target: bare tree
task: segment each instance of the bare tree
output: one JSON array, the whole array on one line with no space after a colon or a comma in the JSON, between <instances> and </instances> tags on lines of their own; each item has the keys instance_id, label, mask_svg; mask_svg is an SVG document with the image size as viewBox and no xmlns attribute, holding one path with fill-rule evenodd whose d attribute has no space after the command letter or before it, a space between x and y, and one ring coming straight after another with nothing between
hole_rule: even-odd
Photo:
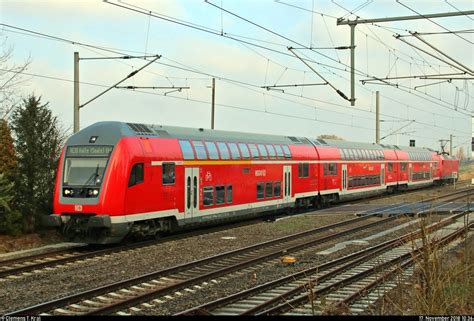
<instances>
[{"instance_id":1,"label":"bare tree","mask_svg":"<svg viewBox=\"0 0 474 321\"><path fill-rule=\"evenodd\" d=\"M462 146L458 148L455 154L456 158L459 160L464 160L465 158L464 148Z\"/></svg>"},{"instance_id":2,"label":"bare tree","mask_svg":"<svg viewBox=\"0 0 474 321\"><path fill-rule=\"evenodd\" d=\"M31 57L28 57L23 63L19 64L11 63L13 51L13 46L7 44L7 37L0 35L0 44L1 48L0 57L0 118L6 120L13 109L22 102L21 92L18 88L27 83L29 79L23 74L31 64Z\"/></svg>"}]
</instances>

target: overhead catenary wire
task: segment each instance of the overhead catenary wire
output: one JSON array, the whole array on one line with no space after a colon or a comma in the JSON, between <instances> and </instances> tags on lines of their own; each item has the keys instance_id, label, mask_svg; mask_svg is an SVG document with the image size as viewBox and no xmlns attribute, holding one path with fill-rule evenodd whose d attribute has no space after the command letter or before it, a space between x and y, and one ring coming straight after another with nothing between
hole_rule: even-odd
<instances>
[{"instance_id":1,"label":"overhead catenary wire","mask_svg":"<svg viewBox=\"0 0 474 321\"><path fill-rule=\"evenodd\" d=\"M256 44L244 41L244 43L246 43L253 46L260 47L260 48L281 54L288 55L288 54L282 52L277 50ZM130 10L135 11L139 13L144 13L137 9L132 8L128 8L128 7L107 1L107 3L111 4ZM343 69L339 68L329 65L320 63L313 60L309 60L312 62L322 66L325 66L339 70L347 71L347 69ZM328 56L313 50L315 52L329 59L337 62L336 60ZM243 41L242 40L233 38L226 35L223 35L223 36L233 40L239 41ZM217 35L222 36L216 32L212 32L208 30L205 30L206 32L213 33ZM444 101L440 100L442 102L448 105L448 106L452 106L452 104ZM458 111L455 109L444 106L445 107L455 111ZM183 23L175 21L171 21L179 24L183 24ZM432 96L426 93L425 93L423 94L429 97ZM192 27L195 29L200 29L197 27ZM347 67L348 67L347 64L343 64ZM356 69L357 73L361 73L357 70ZM163 18L158 16L157 16L157 18ZM430 102L432 100L426 99ZM411 93L410 91L406 91L406 92ZM164 19L168 21L170 20L168 19ZM213 4L215 6L219 8L219 7ZM187 26L186 24L183 25ZM436 103L439 104L439 102ZM123 3L125 2L120 2ZM434 98L436 97L431 97Z\"/></svg>"}]
</instances>

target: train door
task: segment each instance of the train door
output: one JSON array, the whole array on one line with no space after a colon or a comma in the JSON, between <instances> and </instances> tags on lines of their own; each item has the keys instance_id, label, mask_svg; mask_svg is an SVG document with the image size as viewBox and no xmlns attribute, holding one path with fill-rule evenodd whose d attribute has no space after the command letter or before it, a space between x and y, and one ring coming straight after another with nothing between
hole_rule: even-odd
<instances>
[{"instance_id":1,"label":"train door","mask_svg":"<svg viewBox=\"0 0 474 321\"><path fill-rule=\"evenodd\" d=\"M430 163L429 179L432 180L433 176L434 176L433 173L433 163Z\"/></svg>"},{"instance_id":2,"label":"train door","mask_svg":"<svg viewBox=\"0 0 474 321\"><path fill-rule=\"evenodd\" d=\"M385 186L385 164L381 164L381 177L380 181L382 186Z\"/></svg>"},{"instance_id":3,"label":"train door","mask_svg":"<svg viewBox=\"0 0 474 321\"><path fill-rule=\"evenodd\" d=\"M347 180L348 182L347 175L347 164L343 164L342 167L342 185L341 183L342 188L342 192L348 191L347 190Z\"/></svg>"},{"instance_id":4,"label":"train door","mask_svg":"<svg viewBox=\"0 0 474 321\"><path fill-rule=\"evenodd\" d=\"M409 163L409 172L408 181L411 182L412 182L412 163Z\"/></svg>"},{"instance_id":5,"label":"train door","mask_svg":"<svg viewBox=\"0 0 474 321\"><path fill-rule=\"evenodd\" d=\"M199 168L185 168L185 196L184 200L185 204L185 218L190 218L199 213Z\"/></svg>"},{"instance_id":6,"label":"train door","mask_svg":"<svg viewBox=\"0 0 474 321\"><path fill-rule=\"evenodd\" d=\"M284 167L283 165L284 184L284 198L283 198L285 202L290 202L291 200L292 185L291 182L291 166L287 165L285 165Z\"/></svg>"}]
</instances>

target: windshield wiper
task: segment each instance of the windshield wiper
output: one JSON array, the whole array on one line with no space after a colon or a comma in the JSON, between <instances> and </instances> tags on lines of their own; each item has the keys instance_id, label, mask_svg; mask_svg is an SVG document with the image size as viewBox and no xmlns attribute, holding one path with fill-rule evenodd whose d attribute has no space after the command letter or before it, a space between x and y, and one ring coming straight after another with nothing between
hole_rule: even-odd
<instances>
[{"instance_id":1,"label":"windshield wiper","mask_svg":"<svg viewBox=\"0 0 474 321\"><path fill-rule=\"evenodd\" d=\"M99 177L99 173L98 175L99 169L99 165L98 163L95 171L89 178L88 178L84 184L84 186L86 186L90 183L95 183L92 185L96 185L95 179Z\"/></svg>"}]
</instances>

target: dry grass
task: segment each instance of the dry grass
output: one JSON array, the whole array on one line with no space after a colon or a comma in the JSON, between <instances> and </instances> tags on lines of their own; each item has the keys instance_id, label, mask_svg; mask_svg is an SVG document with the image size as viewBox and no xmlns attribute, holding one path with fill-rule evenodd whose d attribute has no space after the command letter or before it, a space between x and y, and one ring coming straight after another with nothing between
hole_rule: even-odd
<instances>
[{"instance_id":1,"label":"dry grass","mask_svg":"<svg viewBox=\"0 0 474 321\"><path fill-rule=\"evenodd\" d=\"M416 268L411 280L405 281L398 275L398 286L381 300L380 304L373 312L377 314L420 315L449 315L458 314L472 315L474 311L474 266L472 262L474 255L474 238L465 239L463 243L455 249L448 252L444 249L429 245L434 238L426 233L426 224L421 224L423 249L421 255L416 261Z\"/></svg>"}]
</instances>

